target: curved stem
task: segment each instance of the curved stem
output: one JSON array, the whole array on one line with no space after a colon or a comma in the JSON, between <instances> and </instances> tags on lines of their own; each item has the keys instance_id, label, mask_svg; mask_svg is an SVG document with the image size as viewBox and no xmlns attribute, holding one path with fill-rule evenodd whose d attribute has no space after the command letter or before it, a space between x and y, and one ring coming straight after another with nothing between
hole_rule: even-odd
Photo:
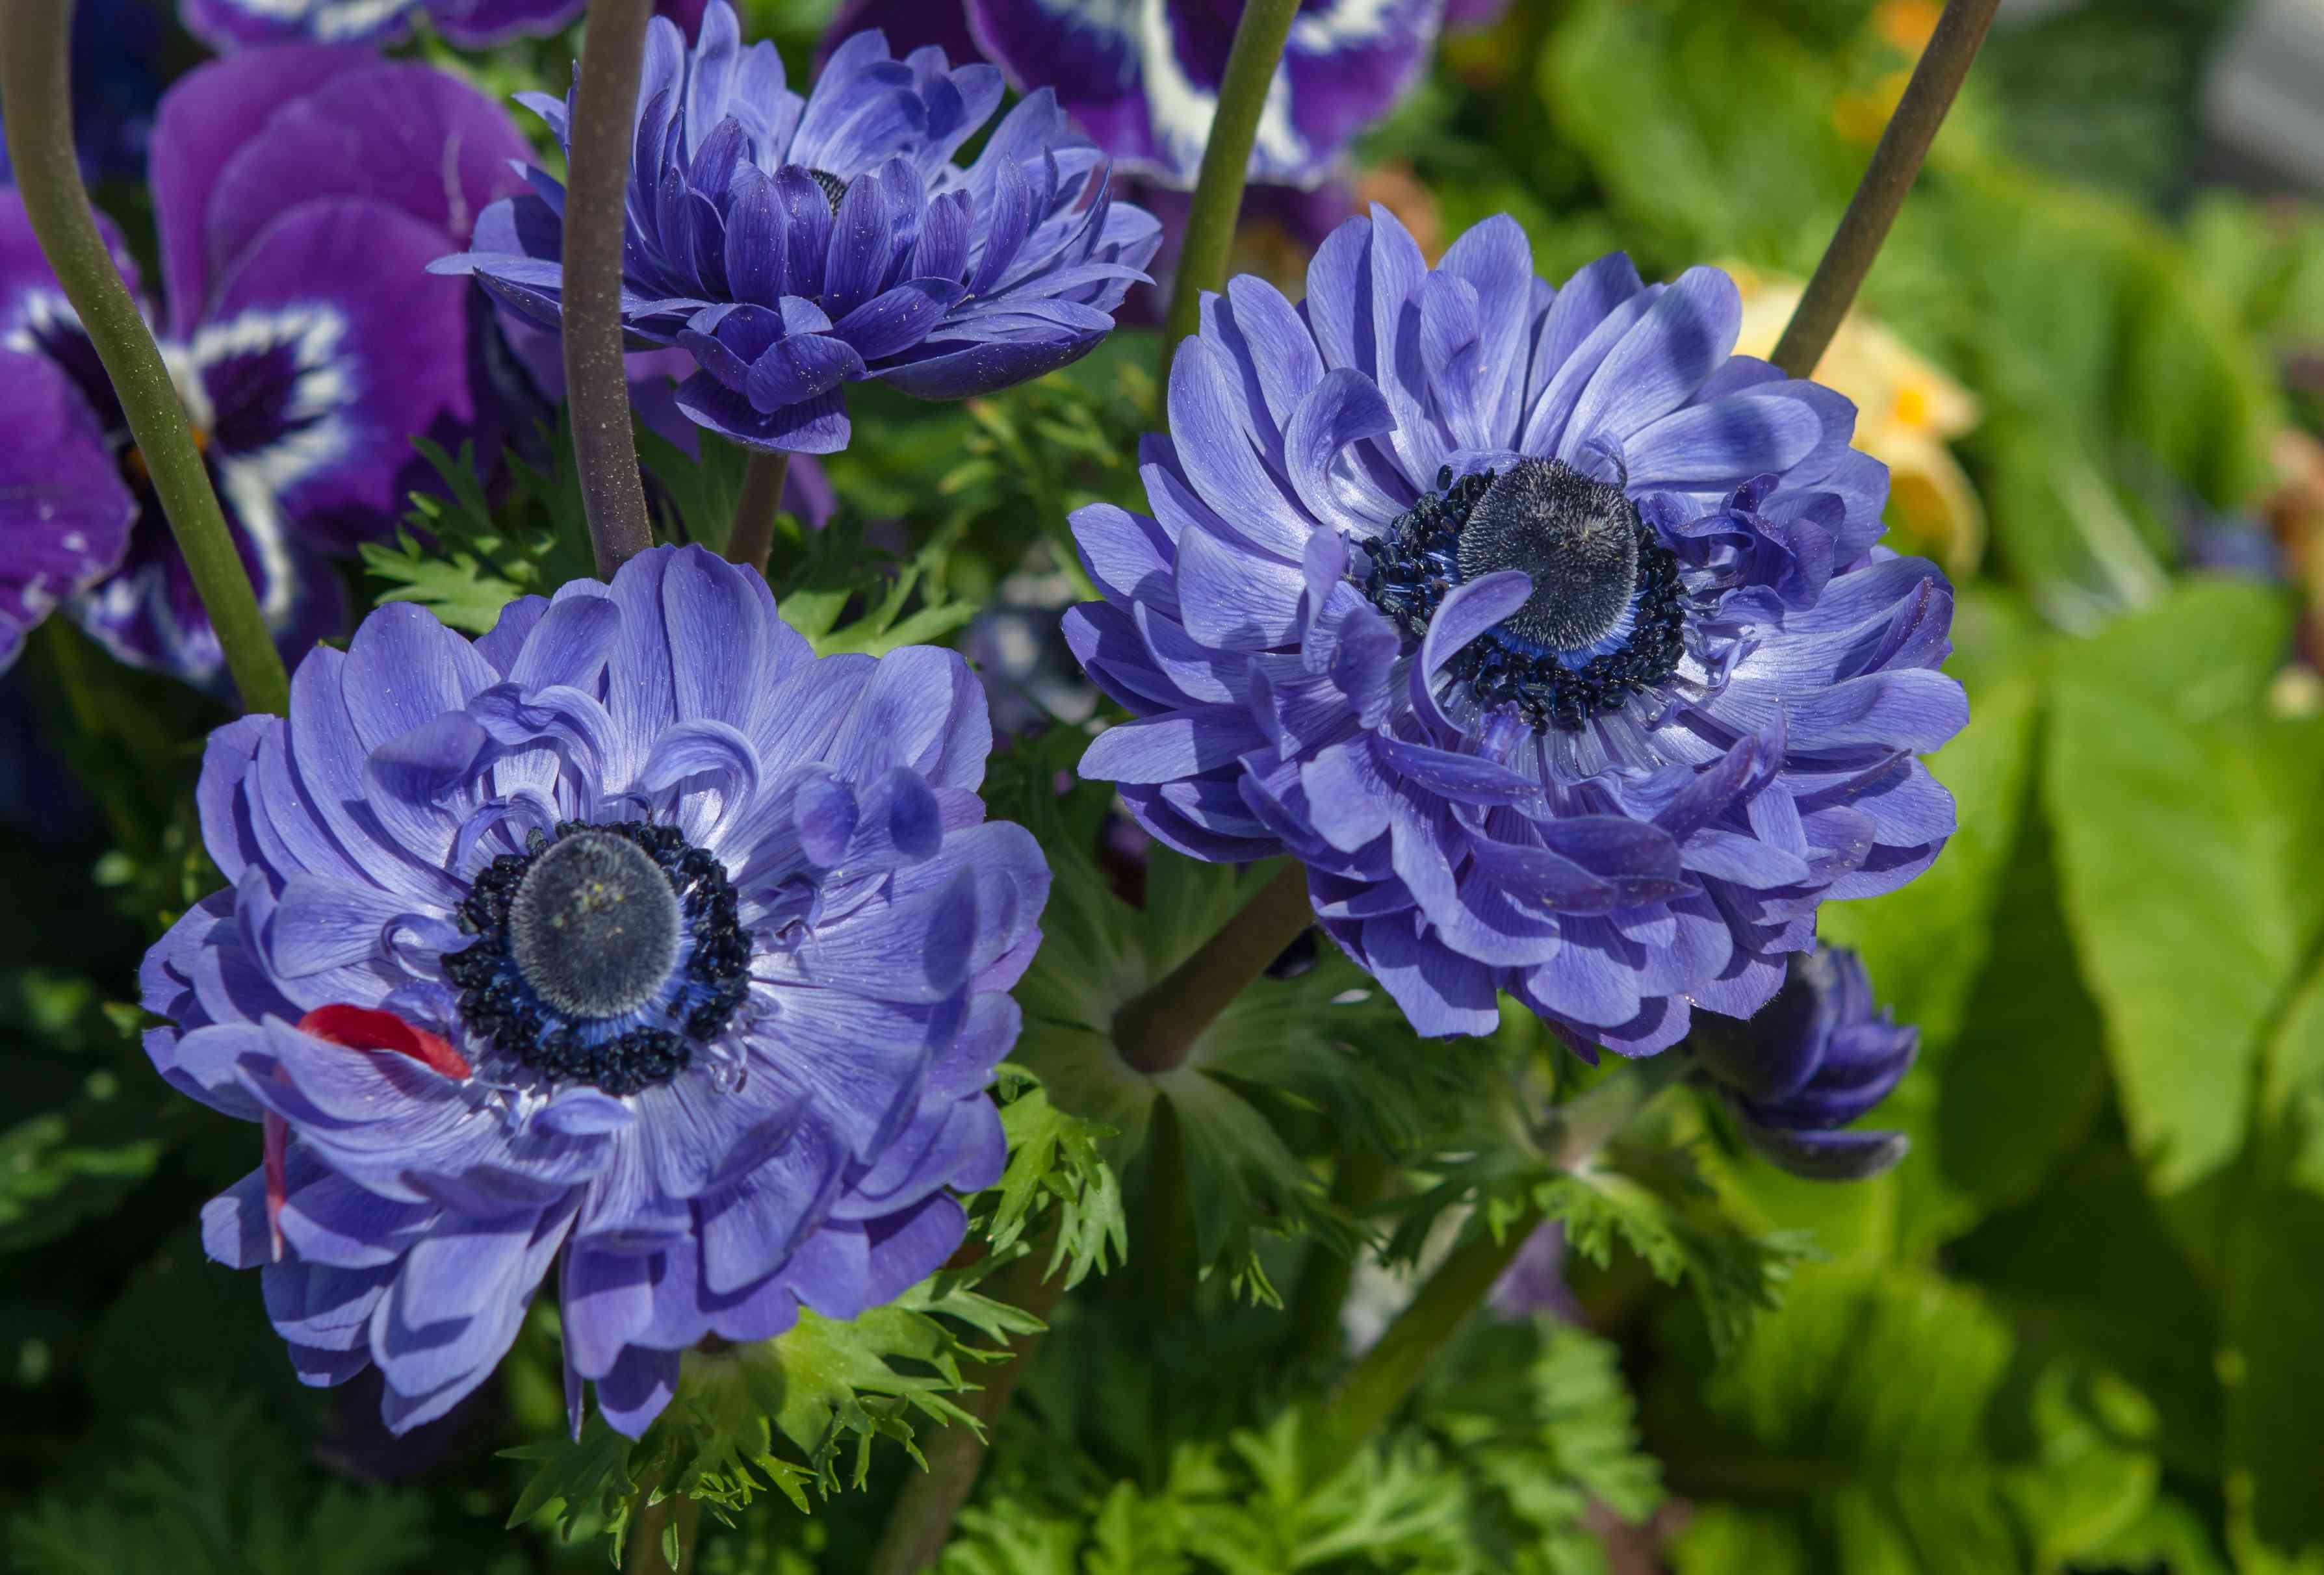
<instances>
[{"instance_id":1,"label":"curved stem","mask_svg":"<svg viewBox=\"0 0 2324 1575\"><path fill-rule=\"evenodd\" d=\"M1171 364L1177 345L1198 328L1201 294L1222 287L1258 127L1300 0L1247 0L1233 39L1220 85L1216 107L1191 202L1162 338L1160 382L1167 400Z\"/></svg>"},{"instance_id":2,"label":"curved stem","mask_svg":"<svg viewBox=\"0 0 2324 1575\"><path fill-rule=\"evenodd\" d=\"M1314 920L1304 867L1294 861L1278 872L1225 926L1169 974L1123 1005L1116 1014L1112 1030L1119 1051L1130 1065L1151 1075L1165 1073L1182 1064L1196 1038Z\"/></svg>"},{"instance_id":3,"label":"curved stem","mask_svg":"<svg viewBox=\"0 0 2324 1575\"><path fill-rule=\"evenodd\" d=\"M1477 1308L1545 1215L1536 1205L1508 1224L1499 1236L1482 1233L1454 1249L1351 1372L1318 1417L1305 1465L1309 1483L1321 1484L1342 1470L1411 1393L1448 1341ZM1568 1172L1582 1169L1662 1091L1692 1069L1684 1053L1674 1050L1618 1067L1612 1074L1552 1112L1544 1137L1544 1157L1552 1167Z\"/></svg>"},{"instance_id":4,"label":"curved stem","mask_svg":"<svg viewBox=\"0 0 2324 1575\"><path fill-rule=\"evenodd\" d=\"M199 447L158 348L106 247L81 180L73 140L68 57L72 0L10 0L0 7L0 109L15 182L38 244L92 343L122 405L130 430L245 708L279 714L287 710L289 678L212 487Z\"/></svg>"},{"instance_id":5,"label":"curved stem","mask_svg":"<svg viewBox=\"0 0 2324 1575\"><path fill-rule=\"evenodd\" d=\"M702 1509L700 1500L675 1492L656 1502L650 1501L655 1484L650 1481L641 1489L648 1502L642 1503L629 1536L621 1567L625 1575L687 1575L692 1566ZM669 1558L669 1532L675 1528L677 1559Z\"/></svg>"},{"instance_id":6,"label":"curved stem","mask_svg":"<svg viewBox=\"0 0 2324 1575\"><path fill-rule=\"evenodd\" d=\"M786 452L752 449L750 453L725 551L728 560L754 568L765 574L791 456Z\"/></svg>"},{"instance_id":7,"label":"curved stem","mask_svg":"<svg viewBox=\"0 0 2324 1575\"><path fill-rule=\"evenodd\" d=\"M1038 1332L1011 1337L1010 1358L989 1373L985 1384L964 1404L979 1426L954 1423L936 1434L926 1451L927 1470L908 1479L891 1508L881 1539L866 1568L866 1575L912 1575L933 1565L950 1534L954 1517L973 1488L986 1450L990 1430L1006 1406L1038 1340ZM1045 1320L1064 1293L1065 1276L1042 1277L1050 1248L1044 1242L997 1273L990 1293Z\"/></svg>"},{"instance_id":8,"label":"curved stem","mask_svg":"<svg viewBox=\"0 0 2324 1575\"><path fill-rule=\"evenodd\" d=\"M1814 370L1868 272L1990 25L2000 0L1949 0L1840 222L1769 360L1789 376L1805 378Z\"/></svg>"},{"instance_id":9,"label":"curved stem","mask_svg":"<svg viewBox=\"0 0 2324 1575\"><path fill-rule=\"evenodd\" d=\"M1341 1314L1354 1276L1355 1257L1345 1256L1319 1241L1312 1243L1292 1310L1291 1352L1295 1359L1313 1359L1337 1356L1344 1348ZM1333 1202L1353 1215L1366 1209L1382 1194L1392 1177L1392 1167L1385 1157L1366 1149L1343 1152L1337 1161L1331 1196Z\"/></svg>"},{"instance_id":10,"label":"curved stem","mask_svg":"<svg viewBox=\"0 0 2324 1575\"><path fill-rule=\"evenodd\" d=\"M652 546L628 397L620 301L625 214L636 107L651 0L590 0L570 131L563 248L562 351L577 465L598 576L608 580L624 561Z\"/></svg>"}]
</instances>

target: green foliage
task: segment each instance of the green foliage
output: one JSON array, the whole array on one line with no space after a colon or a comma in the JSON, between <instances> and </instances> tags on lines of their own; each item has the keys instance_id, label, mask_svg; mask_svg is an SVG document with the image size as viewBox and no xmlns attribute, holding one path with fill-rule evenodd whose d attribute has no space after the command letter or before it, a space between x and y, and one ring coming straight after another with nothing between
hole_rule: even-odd
<instances>
[{"instance_id":1,"label":"green foliage","mask_svg":"<svg viewBox=\"0 0 2324 1575\"><path fill-rule=\"evenodd\" d=\"M977 610L973 603L948 599L929 570L944 561L948 542L936 541L900 564L866 548L861 525L843 514L819 530L800 530L788 515L767 569L783 616L825 656L844 651L877 656L902 645L936 640L966 622Z\"/></svg>"},{"instance_id":2,"label":"green foliage","mask_svg":"<svg viewBox=\"0 0 2324 1575\"><path fill-rule=\"evenodd\" d=\"M134 1422L130 1450L84 1484L85 1492L50 1499L7 1526L14 1567L61 1575L309 1575L326 1569L337 1575L386 1575L430 1568L429 1505L421 1494L318 1478L254 1397L179 1390L164 1412Z\"/></svg>"},{"instance_id":3,"label":"green foliage","mask_svg":"<svg viewBox=\"0 0 2324 1575\"><path fill-rule=\"evenodd\" d=\"M1146 858L1140 907L1120 896L1096 856L1105 792L1084 785L1060 797L1052 780L1081 751L1081 735L1059 729L995 760L987 795L998 812L1028 825L1042 842L1054 875L1042 949L1016 992L1027 1020L1015 1058L1039 1075L1057 1106L1114 1130L1104 1149L1118 1166L1147 1148L1158 1108L1167 1103L1176 1124L1195 1259L1204 1272L1222 1272L1264 1300L1272 1294L1256 1254L1260 1236L1313 1232L1351 1252L1360 1231L1327 1197L1306 1156L1350 1147L1388 1155L1425 1150L1468 1119L1469 1093L1495 1075L1496 1048L1487 1040L1421 1047L1388 999L1327 942L1318 945L1316 965L1292 977L1260 979L1200 1035L1182 1064L1157 1076L1133 1070L1113 1047L1111 1024L1121 1005L1177 965L1277 873L1273 863L1242 869L1198 862L1156 845Z\"/></svg>"},{"instance_id":4,"label":"green foliage","mask_svg":"<svg viewBox=\"0 0 2324 1575\"><path fill-rule=\"evenodd\" d=\"M42 1087L54 1090L59 1101L0 1130L0 1254L19 1251L66 1236L88 1220L113 1210L128 1192L153 1174L170 1139L155 1129L143 1103L124 1088L122 1073L134 1051L133 1035L139 1014L133 1009L102 1001L88 981L23 968L0 974L0 1032L11 1044L11 1068L21 1097Z\"/></svg>"},{"instance_id":5,"label":"green foliage","mask_svg":"<svg viewBox=\"0 0 2324 1575\"><path fill-rule=\"evenodd\" d=\"M2150 612L2123 621L2064 659L2058 679L2047 777L2047 810L2057 826L2067 914L2107 1021L2107 1045L2134 1143L2165 1193L2181 1191L2234 1158L2248 1120L2262 1041L2324 918L2324 889L2310 873L2324 852L2324 805L2313 787L2324 761L2324 723L2280 722L2254 714L2288 632L2288 609L2278 596L2246 585L2191 585Z\"/></svg>"},{"instance_id":6,"label":"green foliage","mask_svg":"<svg viewBox=\"0 0 2324 1575\"><path fill-rule=\"evenodd\" d=\"M2015 1371L2009 1326L1976 1295L1930 1276L1892 1269L1869 1280L1833 1275L1803 1278L1781 1312L1762 1322L1733 1359L1711 1371L1692 1362L1672 1368L1648 1403L1674 1488L1735 1500L1699 1515L1676 1546L1681 1575L1834 1570L1994 1575L2052 1569L2089 1553L2139 1520L2154 1494L2153 1414L2141 1395L2115 1377L2070 1365Z\"/></svg>"},{"instance_id":7,"label":"green foliage","mask_svg":"<svg viewBox=\"0 0 2324 1575\"><path fill-rule=\"evenodd\" d=\"M1112 1130L1056 1108L1031 1073L1004 1064L997 1083L1010 1156L1001 1182L980 1196L975 1225L993 1254L1006 1253L1032 1230L1050 1228L1048 1216L1054 1212L1054 1244L1046 1270L1051 1276L1063 1269L1066 1290L1128 1256L1128 1230L1119 1183L1100 1146Z\"/></svg>"},{"instance_id":8,"label":"green foliage","mask_svg":"<svg viewBox=\"0 0 2324 1575\"><path fill-rule=\"evenodd\" d=\"M646 1492L685 1494L727 1520L771 1488L802 1512L849 1487L861 1488L871 1473L874 1439L891 1438L918 1463L917 1429L932 1423L978 1426L951 1396L976 1386L962 1365L998 1360L1005 1337L1039 1329L1038 1319L970 1289L961 1277L940 1276L849 1322L824 1318L802 1307L793 1330L770 1340L687 1353L678 1395L641 1440L632 1442L593 1416L578 1439L534 1443L503 1451L510 1458L534 1463L509 1524L551 1523L567 1538L600 1532L618 1547Z\"/></svg>"},{"instance_id":9,"label":"green foliage","mask_svg":"<svg viewBox=\"0 0 2324 1575\"><path fill-rule=\"evenodd\" d=\"M1504 1570L1517 1575L1601 1575L1608 1565L1582 1519L1594 1502L1625 1521L1641 1521L1659 1499L1653 1463L1638 1456L1630 1399L1611 1346L1575 1331L1529 1324L1491 1326L1461 1346L1427 1395L1426 1421L1390 1433L1324 1483L1311 1483L1304 1468L1308 1448L1302 1413L1287 1410L1265 1425L1176 1447L1151 1486L1124 1482L1087 1459L1060 1469L1038 1435L1010 1440L993 1464L1000 1489L961 1516L961 1531L937 1567L942 1575L1274 1575L1298 1570L1459 1575Z\"/></svg>"},{"instance_id":10,"label":"green foliage","mask_svg":"<svg viewBox=\"0 0 2324 1575\"><path fill-rule=\"evenodd\" d=\"M465 444L456 458L424 437L412 441L438 474L442 493L413 493L409 529L399 530L393 542L365 543L361 551L367 572L386 585L377 600L418 602L451 627L475 634L490 631L509 602L527 594L548 594L568 580L594 575L594 563L569 428L561 412L556 429L545 435L549 452L539 465L512 449L506 457L506 494L497 508L484 488L488 458Z\"/></svg>"}]
</instances>

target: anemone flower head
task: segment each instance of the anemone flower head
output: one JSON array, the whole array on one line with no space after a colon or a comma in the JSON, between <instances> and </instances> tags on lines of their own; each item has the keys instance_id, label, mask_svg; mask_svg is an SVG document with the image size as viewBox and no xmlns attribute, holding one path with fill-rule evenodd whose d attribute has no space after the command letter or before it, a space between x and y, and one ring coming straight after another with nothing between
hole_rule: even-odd
<instances>
[{"instance_id":1,"label":"anemone flower head","mask_svg":"<svg viewBox=\"0 0 2324 1575\"><path fill-rule=\"evenodd\" d=\"M1123 168L1181 189L1194 186L1209 134L1228 55L1243 7L1240 0L965 0L970 28L981 49L1020 90L1053 84L1065 108ZM1329 177L1350 139L1391 109L1425 62L1443 15L1445 0L1301 0L1260 121L1248 173L1252 180L1311 187Z\"/></svg>"},{"instance_id":2,"label":"anemone flower head","mask_svg":"<svg viewBox=\"0 0 2324 1575\"><path fill-rule=\"evenodd\" d=\"M330 1385L376 1366L397 1432L442 1415L495 1366L554 1266L576 1422L585 1379L613 1423L634 1437L669 1399L682 1352L706 1337L760 1340L787 1330L801 1306L844 1320L925 1278L960 1245L965 1219L952 1192L997 1177L1003 1140L984 1084L1019 1027L1007 990L1031 956L1049 876L1028 833L985 818L976 790L991 740L981 690L957 654L927 648L816 659L754 575L695 548L649 550L613 576L516 603L473 644L408 603L373 612L345 651L318 648L297 669L288 718L245 717L212 735L198 794L207 844L231 887L191 908L147 956L148 1053L170 1082L228 1114L263 1124L265 1163L205 1209L208 1249L228 1265L262 1267L266 1306L303 1379Z\"/></svg>"},{"instance_id":3,"label":"anemone flower head","mask_svg":"<svg viewBox=\"0 0 2324 1575\"><path fill-rule=\"evenodd\" d=\"M952 155L991 118L1003 94L1000 73L982 62L954 68L932 47L893 60L880 32L857 33L833 52L807 97L789 90L774 45L742 46L733 8L715 0L691 52L674 26L657 19L649 34L629 189L622 314L632 343L680 345L701 367L678 391L678 405L698 424L754 447L822 454L844 447L850 432L841 391L848 382L877 377L914 396L943 400L993 391L1084 355L1113 327L1111 314L1155 248L1158 227L1148 214L1109 199L1103 155L1068 127L1051 94L1036 92L1001 118L973 166L956 166ZM485 214L473 251L438 262L439 272L472 272L508 304L546 324L561 312L562 187L535 170L530 191ZM526 98L567 141L571 100Z\"/></svg>"},{"instance_id":4,"label":"anemone flower head","mask_svg":"<svg viewBox=\"0 0 2324 1575\"><path fill-rule=\"evenodd\" d=\"M526 146L504 111L456 78L426 65L383 62L367 51L306 46L239 56L199 67L172 86L161 103L148 158L164 300L153 327L263 612L286 651L345 629L345 592L327 560L393 528L413 491L436 480L411 437L493 450L497 393L481 351L482 298L424 271L514 179L506 163ZM117 657L217 689L226 685L222 655L95 349L43 259L15 194L0 190L0 425L10 436L0 459L0 664L27 625L56 602ZM115 261L136 292L137 270L115 239Z\"/></svg>"},{"instance_id":5,"label":"anemone flower head","mask_svg":"<svg viewBox=\"0 0 2324 1575\"><path fill-rule=\"evenodd\" d=\"M1867 969L1857 953L1846 948L1822 947L1792 955L1786 981L1767 1007L1746 1023L1710 1025L1690 1043L1755 1147L1779 1167L1812 1180L1857 1180L1886 1171L1904 1156L1909 1139L1896 1131L1839 1129L1866 1114L1892 1091L1916 1058L1918 1029L1896 1025L1886 1009L1877 1009Z\"/></svg>"},{"instance_id":6,"label":"anemone flower head","mask_svg":"<svg viewBox=\"0 0 2324 1575\"><path fill-rule=\"evenodd\" d=\"M1877 548L1886 473L1849 446L1853 408L1828 390L1730 353L1739 312L1733 282L1711 268L1648 286L1618 253L1554 290L1534 277L1524 232L1504 216L1471 229L1432 271L1394 216L1379 208L1339 228L1316 254L1301 308L1250 277L1208 300L1170 375L1168 436L1148 439L1143 473L1152 516L1093 504L1073 518L1084 564L1106 599L1069 612L1066 632L1093 677L1137 716L1096 739L1080 769L1111 781L1153 834L1196 858L1240 861L1289 852L1303 861L1323 926L1393 993L1423 1034L1489 1033L1504 989L1587 1046L1643 1055L1675 1043L1696 1006L1746 1017L1775 992L1784 953L1809 945L1820 901L1891 890L1928 865L1952 827L1952 801L1914 756L1941 744L1967 718L1960 687L1941 673L1952 598L1935 567Z\"/></svg>"},{"instance_id":7,"label":"anemone flower head","mask_svg":"<svg viewBox=\"0 0 2324 1575\"><path fill-rule=\"evenodd\" d=\"M471 50L496 46L521 36L550 34L564 29L580 15L587 0L180 0L180 16L189 31L217 51L302 42L366 44L400 39L420 15L448 41ZM702 0L659 0L655 9L691 30L698 21Z\"/></svg>"}]
</instances>

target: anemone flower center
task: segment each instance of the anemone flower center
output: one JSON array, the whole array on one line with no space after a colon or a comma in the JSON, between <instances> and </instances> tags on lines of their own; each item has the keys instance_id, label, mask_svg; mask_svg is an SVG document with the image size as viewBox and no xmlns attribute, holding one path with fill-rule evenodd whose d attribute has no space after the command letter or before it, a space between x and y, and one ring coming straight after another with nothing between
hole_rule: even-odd
<instances>
[{"instance_id":1,"label":"anemone flower center","mask_svg":"<svg viewBox=\"0 0 2324 1575\"><path fill-rule=\"evenodd\" d=\"M1456 479L1449 467L1382 536L1357 540L1363 556L1352 577L1366 597L1413 640L1424 639L1438 608L1457 585L1509 568L1528 575L1533 591L1517 611L1456 653L1446 668L1486 707L1511 706L1536 729L1575 731L1672 676L1685 649L1686 598L1676 557L1646 524L1622 489L1591 480L1554 459L1520 459L1503 473L1480 472Z\"/></svg>"},{"instance_id":2,"label":"anemone flower center","mask_svg":"<svg viewBox=\"0 0 2324 1575\"><path fill-rule=\"evenodd\" d=\"M825 196L834 215L837 215L849 182L835 173L819 168L810 167L806 172Z\"/></svg>"},{"instance_id":3,"label":"anemone flower center","mask_svg":"<svg viewBox=\"0 0 2324 1575\"><path fill-rule=\"evenodd\" d=\"M1580 651L1615 632L1628 611L1639 575L1638 522L1636 509L1619 488L1591 480L1556 460L1525 459L1498 476L1474 507L1459 536L1455 557L1462 579L1472 580L1499 570L1518 569L1532 577L1532 595L1502 626L1549 651Z\"/></svg>"},{"instance_id":4,"label":"anemone flower center","mask_svg":"<svg viewBox=\"0 0 2324 1575\"><path fill-rule=\"evenodd\" d=\"M561 839L544 851L516 889L508 917L510 950L519 970L545 1002L560 1011L586 1019L615 1017L637 1009L659 991L676 962L680 930L678 899L659 868L635 843L606 833L586 832Z\"/></svg>"}]
</instances>

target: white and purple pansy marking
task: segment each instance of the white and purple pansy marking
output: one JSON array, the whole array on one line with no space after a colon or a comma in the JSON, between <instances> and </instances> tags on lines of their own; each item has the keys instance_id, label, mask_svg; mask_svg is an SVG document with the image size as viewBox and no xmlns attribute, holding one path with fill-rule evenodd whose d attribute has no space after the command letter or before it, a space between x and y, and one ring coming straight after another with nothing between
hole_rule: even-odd
<instances>
[{"instance_id":1,"label":"white and purple pansy marking","mask_svg":"<svg viewBox=\"0 0 2324 1575\"><path fill-rule=\"evenodd\" d=\"M1228 54L1242 10L1240 0L965 0L970 26L980 48L1021 91L1049 86L1074 117L1121 167L1173 186L1192 187L1206 144ZM1329 176L1334 160L1353 135L1389 110L1424 63L1444 16L1444 0L1303 0L1262 115L1249 170L1252 180L1311 187Z\"/></svg>"},{"instance_id":2,"label":"white and purple pansy marking","mask_svg":"<svg viewBox=\"0 0 2324 1575\"><path fill-rule=\"evenodd\" d=\"M434 481L412 438L493 448L499 407L476 333L483 305L462 283L429 276L425 263L467 234L476 214L516 180L506 164L525 145L501 109L458 80L425 66L383 63L366 51L309 46L254 52L201 67L177 82L161 102L150 158L162 298L148 314L263 614L280 643L292 655L346 627L345 590L327 562L392 529L412 491ZM216 689L226 683L220 650L106 376L13 196L0 196L0 402L14 443L0 470L0 663L32 623L58 603L120 658ZM116 240L115 259L134 295L139 270Z\"/></svg>"}]
</instances>

